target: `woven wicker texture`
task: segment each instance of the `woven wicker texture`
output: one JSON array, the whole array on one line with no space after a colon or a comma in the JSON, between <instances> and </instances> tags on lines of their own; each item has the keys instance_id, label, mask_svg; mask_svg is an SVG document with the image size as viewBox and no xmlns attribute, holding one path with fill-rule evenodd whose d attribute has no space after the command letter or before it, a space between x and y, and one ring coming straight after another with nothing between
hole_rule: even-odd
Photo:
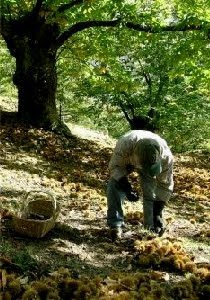
<instances>
[{"instance_id":1,"label":"woven wicker texture","mask_svg":"<svg viewBox=\"0 0 210 300\"><path fill-rule=\"evenodd\" d=\"M23 200L23 202L17 215L14 215L12 220L13 228L19 234L24 236L31 237L40 238L44 236L52 229L53 229L61 207L57 203L55 197L51 193L43 191L30 191Z\"/></svg>"}]
</instances>

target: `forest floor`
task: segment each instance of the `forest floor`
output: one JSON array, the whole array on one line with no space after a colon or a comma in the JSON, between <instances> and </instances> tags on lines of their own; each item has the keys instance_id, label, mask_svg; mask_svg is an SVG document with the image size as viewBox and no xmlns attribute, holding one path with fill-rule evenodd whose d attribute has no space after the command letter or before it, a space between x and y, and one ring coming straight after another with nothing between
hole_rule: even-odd
<instances>
[{"instance_id":1,"label":"forest floor","mask_svg":"<svg viewBox=\"0 0 210 300\"><path fill-rule=\"evenodd\" d=\"M0 284L1 292L0 299L193 299L203 299L210 294L210 185L209 154L199 153L176 155L174 173L175 187L174 194L165 211L165 219L167 223L167 230L161 238L155 236L144 230L142 224L142 201L133 204L126 201L124 207L126 225L122 240L113 242L106 224L106 185L108 178L108 164L115 142L106 136L77 126L71 127L74 138L69 139L41 130L18 127L0 126L0 176L1 180L0 203L1 232L0 255ZM32 191L50 191L61 209L54 228L42 238L33 238L22 236L14 231L12 220ZM135 188L141 193L138 183L137 173L130 178ZM48 278L43 287L36 285L40 278ZM191 279L190 284L185 282L192 275L199 280L199 284ZM144 287L140 283L139 271L144 277ZM157 281L164 290L158 292ZM55 287L55 277L59 284ZM49 278L54 281L49 285ZM83 287L79 285L83 281Z\"/></svg>"}]
</instances>

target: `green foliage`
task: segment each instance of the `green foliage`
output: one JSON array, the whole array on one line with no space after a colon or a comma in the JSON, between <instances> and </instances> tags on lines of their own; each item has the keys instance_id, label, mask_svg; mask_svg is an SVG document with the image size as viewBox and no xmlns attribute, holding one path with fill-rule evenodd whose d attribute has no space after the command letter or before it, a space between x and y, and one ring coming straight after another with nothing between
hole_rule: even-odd
<instances>
[{"instance_id":1,"label":"green foliage","mask_svg":"<svg viewBox=\"0 0 210 300\"><path fill-rule=\"evenodd\" d=\"M15 62L11 57L8 50L7 49L5 43L1 38L0 40L0 95L15 96L16 96L16 91L14 86L12 83L12 74L14 73L15 67Z\"/></svg>"},{"instance_id":2,"label":"green foliage","mask_svg":"<svg viewBox=\"0 0 210 300\"><path fill-rule=\"evenodd\" d=\"M30 255L30 249L24 249L26 250L19 251L15 254L14 254L13 258L13 262L20 267L23 272L29 271L30 270L34 270L35 267L36 269L37 264L36 260Z\"/></svg>"},{"instance_id":3,"label":"green foliage","mask_svg":"<svg viewBox=\"0 0 210 300\"><path fill-rule=\"evenodd\" d=\"M1 236L0 243L1 241L0 246L0 251L1 255L6 257L11 255L12 252L13 254L13 249L14 249L12 245L10 244L12 243L10 243L2 237Z\"/></svg>"},{"instance_id":4,"label":"green foliage","mask_svg":"<svg viewBox=\"0 0 210 300\"><path fill-rule=\"evenodd\" d=\"M31 255L30 247L26 247L25 249L18 249L18 252L17 250L10 242L3 238L1 238L0 249L1 256L7 258L11 257L12 259L11 263L12 263L19 267L23 272L31 270L32 271L37 267L37 263L36 261Z\"/></svg>"},{"instance_id":5,"label":"green foliage","mask_svg":"<svg viewBox=\"0 0 210 300\"><path fill-rule=\"evenodd\" d=\"M192 33L185 34L181 33L171 33L154 35L141 33L136 33L126 30L111 32L108 37L101 29L96 32L89 31L84 34L80 33L71 46L62 52L62 59L58 60L59 77L62 84L59 83L59 91L58 98L63 100L63 109L69 112L71 121L81 123L90 127L105 130L115 137L129 129L118 103L133 105L136 115L145 115L152 106L159 112L160 117L158 121L161 134L165 136L176 151L192 150L200 146L209 134L209 98L208 94L209 78L209 60L208 55L209 43L205 35ZM146 75L150 80L151 87L145 80ZM125 42L129 39L129 44Z\"/></svg>"},{"instance_id":6,"label":"green foliage","mask_svg":"<svg viewBox=\"0 0 210 300\"><path fill-rule=\"evenodd\" d=\"M16 18L24 15L31 10L36 2L35 0L34 1L30 0L1 0L1 8L2 12L6 18L10 18L11 16Z\"/></svg>"},{"instance_id":7,"label":"green foliage","mask_svg":"<svg viewBox=\"0 0 210 300\"><path fill-rule=\"evenodd\" d=\"M57 106L61 116L64 115L66 120L106 131L116 137L128 129L122 110L122 105L129 114L132 108L134 114L138 116L146 116L151 108L155 109L158 116L155 121L160 129L160 134L164 135L176 151L191 150L203 143L209 136L209 84L210 68L209 49L210 45L208 37L210 14L210 4L208 0L188 1L176 0L172 1L160 0L153 1L113 0L93 0L79 1L69 9L61 9L70 2L66 0L61 1L45 0L39 14L49 24L57 24L61 33L78 23L93 20L112 20L120 17L121 22L118 27L99 27L82 30L73 35L58 51L57 62L58 79ZM35 1L3 0L2 5L3 16L8 20L12 17L18 18L24 16L34 8L37 2ZM14 64L1 45L2 55L0 59L1 73L1 94L7 93L10 88L8 84L11 74L14 70ZM182 25L188 24L203 25L202 31L176 32L162 32L162 26L170 26L178 23ZM143 27L142 32L125 29L125 24L129 21L139 24ZM159 33L153 34L143 30L149 26Z\"/></svg>"}]
</instances>

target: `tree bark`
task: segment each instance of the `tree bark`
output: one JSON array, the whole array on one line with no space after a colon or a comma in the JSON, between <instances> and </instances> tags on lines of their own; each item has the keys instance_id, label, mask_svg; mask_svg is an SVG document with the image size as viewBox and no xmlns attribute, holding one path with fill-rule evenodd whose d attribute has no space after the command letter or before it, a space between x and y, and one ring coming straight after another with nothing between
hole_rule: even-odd
<instances>
[{"instance_id":1,"label":"tree bark","mask_svg":"<svg viewBox=\"0 0 210 300\"><path fill-rule=\"evenodd\" d=\"M16 56L16 71L13 77L13 81L17 88L19 101L18 106L18 115L20 119L27 123L36 127L42 127L46 129L50 129L58 123L58 116L56 108L56 91L57 83L56 66L55 53L52 53L43 49L30 49L26 43L22 48L21 54Z\"/></svg>"},{"instance_id":2,"label":"tree bark","mask_svg":"<svg viewBox=\"0 0 210 300\"><path fill-rule=\"evenodd\" d=\"M103 21L89 21L79 22L69 27L66 31L62 32L58 23L53 19L56 15L56 11L53 10L51 6L47 6L43 0L37 0L35 5L31 12L17 18L11 18L11 12L9 9L10 17L6 18L3 13L0 31L7 44L7 46L11 54L16 60L16 70L13 78L13 82L18 90L18 117L24 122L36 127L42 127L46 129L53 129L55 126L60 128L61 124L56 107L57 76L56 69L56 52L73 34L92 27L113 27L118 25L119 20ZM57 12L61 13L75 6L84 4L82 0L73 0L66 4L62 4L58 7ZM3 8L7 11L7 8Z\"/></svg>"},{"instance_id":3,"label":"tree bark","mask_svg":"<svg viewBox=\"0 0 210 300\"><path fill-rule=\"evenodd\" d=\"M41 128L51 129L59 123L59 119L56 107L56 94L57 84L56 61L56 54L57 48L53 47L53 44L59 34L59 30L57 24L47 24L44 18L32 13L23 17L18 20L13 20L3 23L3 36L7 44L7 46L11 54L16 60L16 69L13 78L13 82L18 90L18 118L26 124Z\"/></svg>"}]
</instances>

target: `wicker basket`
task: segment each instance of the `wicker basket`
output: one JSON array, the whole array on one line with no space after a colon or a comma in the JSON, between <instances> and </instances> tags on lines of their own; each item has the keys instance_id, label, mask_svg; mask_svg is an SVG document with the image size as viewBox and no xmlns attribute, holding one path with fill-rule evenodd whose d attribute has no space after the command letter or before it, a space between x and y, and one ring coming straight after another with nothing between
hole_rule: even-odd
<instances>
[{"instance_id":1,"label":"wicker basket","mask_svg":"<svg viewBox=\"0 0 210 300\"><path fill-rule=\"evenodd\" d=\"M21 235L29 237L33 237L40 238L44 236L55 226L55 222L59 214L60 208L56 201L55 197L51 193L44 191L32 191L27 193L20 209L18 215L14 215L12 219L12 226L15 231ZM36 216L43 217L43 219L37 219Z\"/></svg>"}]
</instances>

